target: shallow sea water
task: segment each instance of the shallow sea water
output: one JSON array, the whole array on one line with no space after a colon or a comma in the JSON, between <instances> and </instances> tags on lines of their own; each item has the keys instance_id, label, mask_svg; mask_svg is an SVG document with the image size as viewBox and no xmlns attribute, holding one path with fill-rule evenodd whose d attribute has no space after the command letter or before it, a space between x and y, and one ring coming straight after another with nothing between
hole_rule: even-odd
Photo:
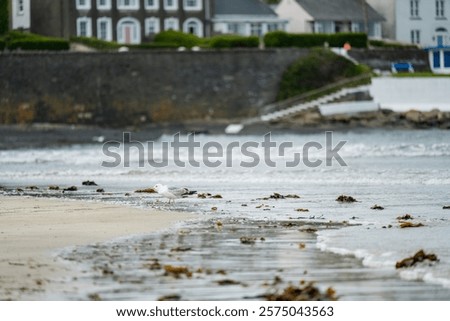
<instances>
[{"instance_id":1,"label":"shallow sea water","mask_svg":"<svg viewBox=\"0 0 450 321\"><path fill-rule=\"evenodd\" d=\"M297 284L300 280L315 281L320 288L334 287L341 300L450 300L450 211L442 208L450 203L450 131L365 131L333 134L334 143L343 140L347 141L340 154L348 166L340 166L309 168L303 165L294 168L259 166L251 168L241 168L238 162L250 160L240 152L233 154L234 167L212 168L182 168L172 165L165 168L140 167L135 153L131 158L131 167L105 168L100 165L107 158L102 154L101 145L75 146L45 149L0 151L0 183L12 194L17 193L15 188L37 185L40 191L24 190L24 194L42 197L66 197L122 204L137 207L187 211L200 214L198 219L157 234L135 237L84 247L64 249L57 257L76 271L79 277L60 281L67 287L52 298L86 299L95 294L107 300L156 299L166 295L176 295L185 300L218 300L261 299L261 295L281 289L291 282ZM132 193L137 189L151 187L157 183L187 187L198 191L222 195L222 199L201 199L194 197L178 200L173 206L163 202L157 195ZM434 264L423 264L404 270L395 270L396 262L421 250L438 255L440 261ZM325 134L279 135L271 137L278 142L293 142L295 147L288 152L300 152L307 141L324 142ZM162 265L185 266L194 272L191 278L184 276L178 279L164 275L164 270L148 268L155 258ZM232 141L247 142L262 142L263 136L202 136L195 137L203 144L212 141L227 145ZM77 192L63 194L45 189L50 185L71 186L88 179L97 182L107 193L95 193L96 187L80 187ZM400 229L397 217L408 213L414 217L413 222L426 225L418 228ZM300 195L299 199L263 199L275 193ZM334 200L341 194L354 196L359 202L342 204ZM255 244L241 244L241 236L257 237ZM300 231L310 225L319 230L315 233ZM321 150L311 154L316 159L325 159ZM280 163L291 157L289 153L283 157L272 157ZM382 211L370 210L374 203L386 208ZM172 250L181 247L190 249L184 252ZM297 212L297 208L305 208L310 212ZM203 153L197 152L194 158L201 159ZM263 150L253 150L262 158ZM158 142L172 140L168 135ZM156 150L155 158L162 154L162 150ZM182 153L181 160L188 160L187 155ZM224 281L237 284L220 285Z\"/></svg>"}]
</instances>

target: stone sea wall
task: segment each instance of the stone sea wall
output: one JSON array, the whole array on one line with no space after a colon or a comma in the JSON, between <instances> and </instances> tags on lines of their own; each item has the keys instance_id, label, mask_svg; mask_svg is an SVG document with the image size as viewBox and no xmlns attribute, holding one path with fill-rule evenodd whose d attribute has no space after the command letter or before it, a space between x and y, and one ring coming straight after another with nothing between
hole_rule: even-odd
<instances>
[{"instance_id":1,"label":"stone sea wall","mask_svg":"<svg viewBox=\"0 0 450 321\"><path fill-rule=\"evenodd\" d=\"M307 54L308 50L294 49L281 49L279 50L236 50L188 52L164 51L156 51L117 53L78 53L0 54L0 123L31 122L39 121L106 124L116 126L150 122L179 121L190 119L235 118L251 116L258 113L258 109L275 100L282 75L285 69L298 58Z\"/></svg>"},{"instance_id":2,"label":"stone sea wall","mask_svg":"<svg viewBox=\"0 0 450 321\"><path fill-rule=\"evenodd\" d=\"M378 69L384 71L391 71L391 63L403 61L411 62L416 71L430 71L428 60L428 54L425 50L417 49L406 49L408 48L400 49L387 48L385 49L381 48L377 49L360 49L354 48L349 53L350 56L359 62L367 65L374 69Z\"/></svg>"},{"instance_id":3,"label":"stone sea wall","mask_svg":"<svg viewBox=\"0 0 450 321\"><path fill-rule=\"evenodd\" d=\"M110 126L119 126L182 121L193 119L201 120L216 119L234 119L256 115L266 105L275 101L281 79L286 68L299 58L309 54L308 49L249 49L245 50L225 50L192 52L160 51L82 53L0 53L0 124L43 122L78 124L96 124ZM419 50L396 51L390 50L380 51L352 50L351 54L359 60L372 66L390 66L390 62L414 56L413 64L424 65L424 53Z\"/></svg>"}]
</instances>

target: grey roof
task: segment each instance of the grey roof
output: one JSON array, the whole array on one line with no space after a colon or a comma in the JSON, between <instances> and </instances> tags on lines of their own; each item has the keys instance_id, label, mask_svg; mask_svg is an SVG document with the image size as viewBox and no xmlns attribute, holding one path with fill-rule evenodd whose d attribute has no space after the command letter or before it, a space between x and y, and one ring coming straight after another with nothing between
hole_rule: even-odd
<instances>
[{"instance_id":1,"label":"grey roof","mask_svg":"<svg viewBox=\"0 0 450 321\"><path fill-rule=\"evenodd\" d=\"M277 16L275 12L266 4L259 0L214 0L215 4L214 13L216 15L270 15Z\"/></svg>"},{"instance_id":2,"label":"grey roof","mask_svg":"<svg viewBox=\"0 0 450 321\"><path fill-rule=\"evenodd\" d=\"M361 0L295 0L316 20L348 21L364 21L364 11ZM367 5L368 21L385 21L384 17L376 11L368 4Z\"/></svg>"}]
</instances>

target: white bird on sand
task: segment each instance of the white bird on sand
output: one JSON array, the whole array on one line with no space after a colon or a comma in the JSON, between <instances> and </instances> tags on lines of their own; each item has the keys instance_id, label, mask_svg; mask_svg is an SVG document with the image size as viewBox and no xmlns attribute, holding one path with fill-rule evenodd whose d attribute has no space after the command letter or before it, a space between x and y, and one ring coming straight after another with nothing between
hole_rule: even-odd
<instances>
[{"instance_id":1,"label":"white bird on sand","mask_svg":"<svg viewBox=\"0 0 450 321\"><path fill-rule=\"evenodd\" d=\"M169 205L171 201L175 202L175 199L194 194L197 192L195 191L191 191L186 188L183 188L169 187L165 185L160 184L156 184L153 189L159 194L169 199Z\"/></svg>"}]
</instances>

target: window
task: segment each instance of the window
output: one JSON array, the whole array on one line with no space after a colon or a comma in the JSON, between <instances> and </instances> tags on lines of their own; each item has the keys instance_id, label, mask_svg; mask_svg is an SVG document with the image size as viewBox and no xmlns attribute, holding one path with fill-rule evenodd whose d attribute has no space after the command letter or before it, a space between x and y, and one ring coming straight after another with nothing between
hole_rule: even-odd
<instances>
[{"instance_id":1,"label":"window","mask_svg":"<svg viewBox=\"0 0 450 321\"><path fill-rule=\"evenodd\" d=\"M118 9L122 9L135 10L139 9L139 1L137 0L116 0L118 1L117 4Z\"/></svg>"},{"instance_id":2,"label":"window","mask_svg":"<svg viewBox=\"0 0 450 321\"><path fill-rule=\"evenodd\" d=\"M164 8L167 10L177 10L178 8L178 0L164 0Z\"/></svg>"},{"instance_id":3,"label":"window","mask_svg":"<svg viewBox=\"0 0 450 321\"><path fill-rule=\"evenodd\" d=\"M166 18L164 22L164 30L173 30L178 31L179 29L179 22L177 18Z\"/></svg>"},{"instance_id":4,"label":"window","mask_svg":"<svg viewBox=\"0 0 450 321\"><path fill-rule=\"evenodd\" d=\"M183 25L183 32L186 33L193 34L199 37L203 37L203 25L201 21L199 19L195 18L190 18L186 20Z\"/></svg>"},{"instance_id":5,"label":"window","mask_svg":"<svg viewBox=\"0 0 450 321\"><path fill-rule=\"evenodd\" d=\"M202 10L202 1L200 0L184 0L184 9L187 11L198 10Z\"/></svg>"},{"instance_id":6,"label":"window","mask_svg":"<svg viewBox=\"0 0 450 321\"><path fill-rule=\"evenodd\" d=\"M81 17L77 19L77 36L82 37L91 37L92 35L91 18L85 17Z\"/></svg>"},{"instance_id":7,"label":"window","mask_svg":"<svg viewBox=\"0 0 450 321\"><path fill-rule=\"evenodd\" d=\"M444 18L445 16L445 5L444 7L445 1L443 0L436 0L436 17L439 18Z\"/></svg>"},{"instance_id":8,"label":"window","mask_svg":"<svg viewBox=\"0 0 450 321\"><path fill-rule=\"evenodd\" d=\"M280 27L278 23L268 23L267 26L267 31L270 32L280 30Z\"/></svg>"},{"instance_id":9,"label":"window","mask_svg":"<svg viewBox=\"0 0 450 321\"><path fill-rule=\"evenodd\" d=\"M435 32L433 36L433 39L438 47L448 46L448 31L446 28L442 27L439 27L435 29Z\"/></svg>"},{"instance_id":10,"label":"window","mask_svg":"<svg viewBox=\"0 0 450 321\"><path fill-rule=\"evenodd\" d=\"M141 42L140 25L139 21L133 18L127 17L120 20L117 25L117 39L119 43L130 44L138 44Z\"/></svg>"},{"instance_id":11,"label":"window","mask_svg":"<svg viewBox=\"0 0 450 321\"><path fill-rule=\"evenodd\" d=\"M99 18L97 21L97 38L103 40L108 41L112 41L112 25L111 18L103 17L104 18Z\"/></svg>"},{"instance_id":12,"label":"window","mask_svg":"<svg viewBox=\"0 0 450 321\"><path fill-rule=\"evenodd\" d=\"M17 0L17 14L19 15L23 15L25 10L24 5L24 0Z\"/></svg>"},{"instance_id":13,"label":"window","mask_svg":"<svg viewBox=\"0 0 450 321\"><path fill-rule=\"evenodd\" d=\"M76 8L80 10L87 10L91 9L91 0L76 0Z\"/></svg>"},{"instance_id":14,"label":"window","mask_svg":"<svg viewBox=\"0 0 450 321\"><path fill-rule=\"evenodd\" d=\"M369 36L374 38L378 38L378 39L382 38L382 28L380 23L371 23L369 26Z\"/></svg>"},{"instance_id":15,"label":"window","mask_svg":"<svg viewBox=\"0 0 450 321\"><path fill-rule=\"evenodd\" d=\"M155 10L159 9L159 0L145 0L145 8L149 10Z\"/></svg>"},{"instance_id":16,"label":"window","mask_svg":"<svg viewBox=\"0 0 450 321\"><path fill-rule=\"evenodd\" d=\"M228 23L227 26L228 33L233 34L244 34L244 31L245 25L241 23Z\"/></svg>"},{"instance_id":17,"label":"window","mask_svg":"<svg viewBox=\"0 0 450 321\"><path fill-rule=\"evenodd\" d=\"M361 23L353 22L352 21L351 27L351 31L357 33L361 32L364 28L361 28L362 24Z\"/></svg>"},{"instance_id":18,"label":"window","mask_svg":"<svg viewBox=\"0 0 450 321\"><path fill-rule=\"evenodd\" d=\"M250 32L252 36L261 36L262 34L262 24L260 23L251 23L250 26Z\"/></svg>"},{"instance_id":19,"label":"window","mask_svg":"<svg viewBox=\"0 0 450 321\"><path fill-rule=\"evenodd\" d=\"M160 32L160 23L159 18L153 17L149 18L147 18L145 22L145 34L148 35L156 34Z\"/></svg>"},{"instance_id":20,"label":"window","mask_svg":"<svg viewBox=\"0 0 450 321\"><path fill-rule=\"evenodd\" d=\"M419 18L419 0L410 0L410 16L413 18Z\"/></svg>"},{"instance_id":21,"label":"window","mask_svg":"<svg viewBox=\"0 0 450 321\"><path fill-rule=\"evenodd\" d=\"M324 27L323 23L319 22L316 21L314 24L314 33L324 33Z\"/></svg>"},{"instance_id":22,"label":"window","mask_svg":"<svg viewBox=\"0 0 450 321\"><path fill-rule=\"evenodd\" d=\"M110 10L111 8L111 0L97 0L97 9L104 10Z\"/></svg>"},{"instance_id":23,"label":"window","mask_svg":"<svg viewBox=\"0 0 450 321\"><path fill-rule=\"evenodd\" d=\"M420 44L420 30L411 30L411 43L416 44Z\"/></svg>"}]
</instances>

